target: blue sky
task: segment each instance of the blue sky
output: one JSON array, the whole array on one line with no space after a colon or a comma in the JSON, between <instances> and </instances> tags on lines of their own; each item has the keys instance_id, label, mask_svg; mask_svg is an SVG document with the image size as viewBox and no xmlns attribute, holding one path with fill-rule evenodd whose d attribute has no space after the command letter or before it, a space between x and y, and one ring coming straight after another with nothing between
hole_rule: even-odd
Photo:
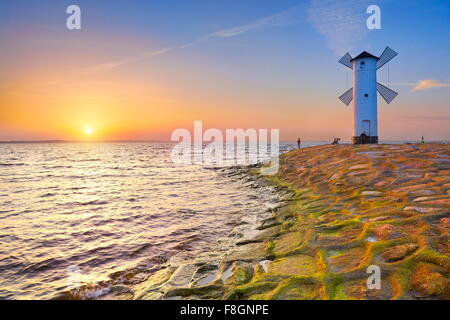
<instances>
[{"instance_id":1,"label":"blue sky","mask_svg":"<svg viewBox=\"0 0 450 320\"><path fill-rule=\"evenodd\" d=\"M283 0L207 1L203 0L173 1L106 0L62 1L2 0L0 7L0 39L3 43L0 66L5 72L0 76L1 94L8 95L8 90L31 90L24 75L30 70L55 70L53 74L49 71L42 80L48 83L61 81L63 68L82 81L110 78L146 86L167 95L155 99L176 100L177 113L184 114L173 126L189 126L193 120L204 120L215 127L280 127L283 139L292 140L299 134L309 140L327 139L334 134L349 138L351 130L351 112L337 98L351 82L349 72L336 61L347 51L354 56L364 50L379 56L387 45L400 54L379 72L379 82L387 84L389 69L390 87L400 94L390 106L379 99L381 131L385 139L414 139L421 134L434 139L450 139L450 113L449 109L450 87L450 1L391 0L377 1L355 0L334 1L330 0L293 1ZM68 31L65 27L65 8L71 4L80 5L82 12L82 31ZM364 11L371 3L381 6L382 30L368 30L365 24L368 14ZM170 134L170 122L160 128L136 133L136 138L164 138ZM4 124L9 130L0 131L1 139L27 136L18 134L21 125L13 120ZM6 112L15 101L8 97L9 104L2 103L0 107ZM242 113L243 119L232 116L237 112ZM158 110L168 108L168 104L161 104ZM132 100L142 93L124 98ZM63 87L68 92L74 88Z\"/></svg>"}]
</instances>

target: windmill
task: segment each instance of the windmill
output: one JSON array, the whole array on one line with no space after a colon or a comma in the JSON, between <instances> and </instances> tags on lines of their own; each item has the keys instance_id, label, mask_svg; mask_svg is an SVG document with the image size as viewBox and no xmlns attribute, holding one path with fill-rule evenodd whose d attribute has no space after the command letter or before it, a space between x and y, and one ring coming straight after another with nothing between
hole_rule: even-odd
<instances>
[{"instance_id":1,"label":"windmill","mask_svg":"<svg viewBox=\"0 0 450 320\"><path fill-rule=\"evenodd\" d=\"M369 143L378 143L377 122L377 90L383 98L388 104L394 100L398 93L377 82L377 70L399 54L387 46L379 58L365 51L354 58L347 52L339 61L342 64L353 70L353 87L340 96L339 98L344 104L348 105L353 101L353 108L354 116L352 141L354 144Z\"/></svg>"}]
</instances>

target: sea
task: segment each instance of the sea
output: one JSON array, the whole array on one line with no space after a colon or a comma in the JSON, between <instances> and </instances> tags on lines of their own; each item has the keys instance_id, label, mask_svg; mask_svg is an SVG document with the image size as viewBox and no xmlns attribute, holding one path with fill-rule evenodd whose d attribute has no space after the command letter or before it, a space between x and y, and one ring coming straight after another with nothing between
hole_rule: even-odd
<instances>
[{"instance_id":1,"label":"sea","mask_svg":"<svg viewBox=\"0 0 450 320\"><path fill-rule=\"evenodd\" d=\"M16 143L0 144L0 299L53 299L70 288L70 280L75 273L83 285L100 288L81 298L100 298L110 283L122 277L137 282L175 256L188 257L215 248L243 218L265 209L274 201L273 194L256 190L232 173L242 169L231 162L221 166L194 164L177 164L172 161L171 154L174 145L170 143ZM293 148L295 144L282 143L280 148L283 153Z\"/></svg>"}]
</instances>

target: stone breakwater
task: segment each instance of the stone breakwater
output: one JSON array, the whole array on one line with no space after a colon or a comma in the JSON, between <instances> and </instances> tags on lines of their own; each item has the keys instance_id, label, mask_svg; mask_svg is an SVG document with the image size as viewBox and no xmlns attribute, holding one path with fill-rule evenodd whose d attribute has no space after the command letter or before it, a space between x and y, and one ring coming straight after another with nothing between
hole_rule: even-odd
<instances>
[{"instance_id":1,"label":"stone breakwater","mask_svg":"<svg viewBox=\"0 0 450 320\"><path fill-rule=\"evenodd\" d=\"M281 206L273 210L270 216L260 220L253 230L241 234L232 249L213 263L207 259L194 259L191 263L178 266L169 265L152 275L129 293L133 299L449 299L450 250L449 246L450 208L450 144L431 144L407 145L361 145L317 146L289 152L281 157L280 172L269 181L253 176L260 186L274 184L282 196ZM381 289L367 289L367 267L377 265L381 271Z\"/></svg>"}]
</instances>

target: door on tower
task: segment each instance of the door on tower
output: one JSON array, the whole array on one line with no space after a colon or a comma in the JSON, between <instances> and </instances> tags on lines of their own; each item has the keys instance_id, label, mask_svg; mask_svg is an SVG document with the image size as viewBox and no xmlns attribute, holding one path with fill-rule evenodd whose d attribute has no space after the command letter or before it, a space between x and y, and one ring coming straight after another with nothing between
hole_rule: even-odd
<instances>
[{"instance_id":1,"label":"door on tower","mask_svg":"<svg viewBox=\"0 0 450 320\"><path fill-rule=\"evenodd\" d=\"M363 120L362 127L362 132L363 132L369 137L371 136L370 127L370 120Z\"/></svg>"}]
</instances>

